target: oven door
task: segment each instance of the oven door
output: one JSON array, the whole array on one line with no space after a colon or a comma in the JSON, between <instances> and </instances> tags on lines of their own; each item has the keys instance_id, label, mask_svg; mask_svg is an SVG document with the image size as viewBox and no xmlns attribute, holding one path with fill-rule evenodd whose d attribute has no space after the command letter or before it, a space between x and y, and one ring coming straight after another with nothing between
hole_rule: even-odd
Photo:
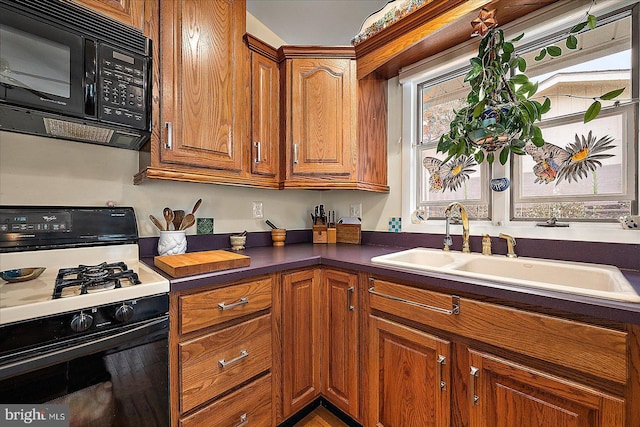
<instances>
[{"instance_id":1,"label":"oven door","mask_svg":"<svg viewBox=\"0 0 640 427\"><path fill-rule=\"evenodd\" d=\"M0 82L0 99L11 104L34 107L38 109L79 117L85 116L85 68L87 68L87 80L95 79L95 48L90 41L86 46L83 37L50 24L15 12L0 5ZM87 52L86 58L90 58L89 64L85 64L85 47L94 51L91 59L91 52ZM87 103L92 108L93 100Z\"/></svg>"},{"instance_id":2,"label":"oven door","mask_svg":"<svg viewBox=\"0 0 640 427\"><path fill-rule=\"evenodd\" d=\"M69 405L70 425L112 426L145 425L169 426L168 343L168 315L113 330L109 336L90 337L66 346L59 346L51 351L35 352L0 366L0 404L39 404L44 403Z\"/></svg>"}]
</instances>

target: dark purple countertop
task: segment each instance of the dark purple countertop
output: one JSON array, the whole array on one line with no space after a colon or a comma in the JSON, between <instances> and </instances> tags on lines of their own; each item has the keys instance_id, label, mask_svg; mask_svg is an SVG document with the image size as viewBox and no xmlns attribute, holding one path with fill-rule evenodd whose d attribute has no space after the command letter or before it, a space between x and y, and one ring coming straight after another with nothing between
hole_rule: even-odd
<instances>
[{"instance_id":1,"label":"dark purple countertop","mask_svg":"<svg viewBox=\"0 0 640 427\"><path fill-rule=\"evenodd\" d=\"M354 245L345 244L329 245L316 245L309 243L297 243L278 248L268 246L250 247L240 253L251 256L251 266L187 277L171 279L171 291L194 289L201 287L220 285L264 274L321 264L327 266L365 272L380 277L410 281L418 287L423 287L443 292L449 292L522 304L614 321L640 324L640 304L598 298L534 288L519 287L496 282L467 278L432 272L419 272L374 264L369 261L372 257L398 251L406 248L395 246ZM627 270L622 271L640 294L640 272ZM153 266L153 257L147 257L142 260Z\"/></svg>"}]
</instances>

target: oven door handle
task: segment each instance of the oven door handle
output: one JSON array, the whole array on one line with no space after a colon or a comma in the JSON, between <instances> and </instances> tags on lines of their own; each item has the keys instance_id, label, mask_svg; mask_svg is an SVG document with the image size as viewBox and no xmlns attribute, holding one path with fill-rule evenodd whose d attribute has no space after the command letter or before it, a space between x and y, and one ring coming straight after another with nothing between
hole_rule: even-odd
<instances>
[{"instance_id":1,"label":"oven door handle","mask_svg":"<svg viewBox=\"0 0 640 427\"><path fill-rule=\"evenodd\" d=\"M5 364L0 367L0 380L12 377L87 355L93 354L120 346L136 339L162 332L165 339L168 335L168 314L161 317L146 321L134 327L123 330L117 331L107 336L99 338L94 338L88 337L87 341L31 356Z\"/></svg>"}]
</instances>

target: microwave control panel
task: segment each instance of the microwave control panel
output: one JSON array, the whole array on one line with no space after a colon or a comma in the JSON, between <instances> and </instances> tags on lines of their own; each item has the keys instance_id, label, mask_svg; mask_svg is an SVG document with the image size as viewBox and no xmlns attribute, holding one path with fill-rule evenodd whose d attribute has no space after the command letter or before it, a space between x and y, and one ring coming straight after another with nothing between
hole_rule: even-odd
<instances>
[{"instance_id":1,"label":"microwave control panel","mask_svg":"<svg viewBox=\"0 0 640 427\"><path fill-rule=\"evenodd\" d=\"M147 61L145 57L118 50L107 45L101 44L98 51L98 82L99 86L98 115L101 120L127 125L139 129L146 129L148 119L146 111L147 73Z\"/></svg>"}]
</instances>

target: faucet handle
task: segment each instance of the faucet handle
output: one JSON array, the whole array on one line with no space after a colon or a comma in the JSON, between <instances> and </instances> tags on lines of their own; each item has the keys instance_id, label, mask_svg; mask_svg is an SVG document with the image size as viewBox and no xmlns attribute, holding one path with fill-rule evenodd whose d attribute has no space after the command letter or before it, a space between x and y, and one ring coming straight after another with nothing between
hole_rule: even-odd
<instances>
[{"instance_id":1,"label":"faucet handle","mask_svg":"<svg viewBox=\"0 0 640 427\"><path fill-rule=\"evenodd\" d=\"M483 234L482 243L482 255L492 255L491 246L492 245L491 238L489 234Z\"/></svg>"},{"instance_id":2,"label":"faucet handle","mask_svg":"<svg viewBox=\"0 0 640 427\"><path fill-rule=\"evenodd\" d=\"M505 239L507 243L507 247L508 251L506 256L510 258L516 258L517 256L514 250L514 248L516 245L516 241L514 237L506 234L500 233L498 237L501 238Z\"/></svg>"}]
</instances>

